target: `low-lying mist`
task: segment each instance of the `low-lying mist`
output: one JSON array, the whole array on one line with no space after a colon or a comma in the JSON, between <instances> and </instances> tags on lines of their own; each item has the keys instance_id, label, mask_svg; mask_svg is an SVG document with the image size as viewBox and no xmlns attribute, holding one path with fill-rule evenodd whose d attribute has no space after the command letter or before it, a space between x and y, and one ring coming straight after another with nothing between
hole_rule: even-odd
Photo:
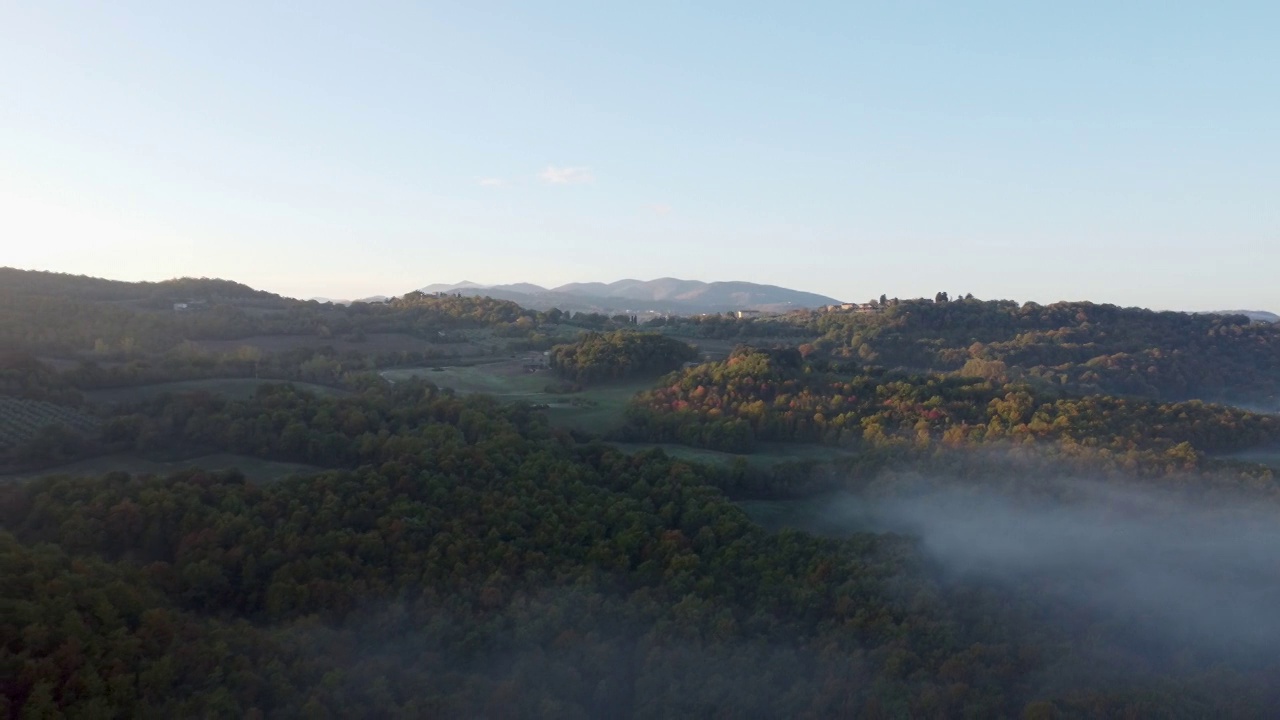
<instances>
[{"instance_id":1,"label":"low-lying mist","mask_svg":"<svg viewBox=\"0 0 1280 720\"><path fill-rule=\"evenodd\" d=\"M1091 633L1106 628L1116 633L1101 640L1127 651L1143 652L1177 647L1235 659L1254 658L1266 662L1280 647L1280 508L1237 501L1216 503L1211 507L1148 487L1117 487L1087 480L1067 479L1036 483L1042 492L1017 499L988 488L929 483L938 489L890 498L839 494L825 497L808 528L820 532L892 532L918 538L922 551L948 585L993 585L1054 610L1041 618L1063 625L1086 616Z\"/></svg>"}]
</instances>

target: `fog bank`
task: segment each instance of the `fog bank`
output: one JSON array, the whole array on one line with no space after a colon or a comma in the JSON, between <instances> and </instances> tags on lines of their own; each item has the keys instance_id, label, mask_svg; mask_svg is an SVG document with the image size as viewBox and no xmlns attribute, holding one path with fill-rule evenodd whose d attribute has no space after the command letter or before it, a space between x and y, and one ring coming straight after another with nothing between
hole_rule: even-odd
<instances>
[{"instance_id":1,"label":"fog bank","mask_svg":"<svg viewBox=\"0 0 1280 720\"><path fill-rule=\"evenodd\" d=\"M1071 604L1145 640L1193 644L1197 649L1241 653L1280 651L1280 513L1276 508L1238 504L1207 509L1150 489L1117 488L1083 480L1063 480L1063 488L1070 501L1012 499L984 490L946 490L912 497L863 502L848 496L832 501L826 523L842 512L865 530L902 533L919 538L923 550L947 580L987 580Z\"/></svg>"}]
</instances>

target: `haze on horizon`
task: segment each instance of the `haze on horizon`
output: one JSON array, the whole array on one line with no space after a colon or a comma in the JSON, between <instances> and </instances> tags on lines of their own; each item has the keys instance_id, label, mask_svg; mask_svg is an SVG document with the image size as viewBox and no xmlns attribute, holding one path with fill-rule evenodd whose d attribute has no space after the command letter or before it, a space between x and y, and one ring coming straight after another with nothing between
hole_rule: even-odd
<instances>
[{"instance_id":1,"label":"haze on horizon","mask_svg":"<svg viewBox=\"0 0 1280 720\"><path fill-rule=\"evenodd\" d=\"M1280 9L1269 3L1237 2L1195 7L1091 2L1051 8L1016 3L767 5L662 3L627 7L574 2L534 8L513 3L424 7L403 1L366 9L330 1L291 6L236 2L203 5L128 2L7 4L0 13L0 264L132 280L221 276L287 295L345 298L398 293L440 281L563 283L665 277L769 283L855 301L875 296L930 297L937 291L1043 302L1072 299L1183 310L1280 309L1276 256L1280 244L1280 48L1272 40Z\"/></svg>"}]
</instances>

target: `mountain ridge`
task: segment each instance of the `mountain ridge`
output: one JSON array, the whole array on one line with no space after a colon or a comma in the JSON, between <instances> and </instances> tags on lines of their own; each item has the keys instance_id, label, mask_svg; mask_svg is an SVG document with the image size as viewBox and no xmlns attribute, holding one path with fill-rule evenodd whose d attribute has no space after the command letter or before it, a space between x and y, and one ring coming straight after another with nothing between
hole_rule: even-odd
<instances>
[{"instance_id":1,"label":"mountain ridge","mask_svg":"<svg viewBox=\"0 0 1280 720\"><path fill-rule=\"evenodd\" d=\"M1243 315L1247 317L1252 321L1259 322L1280 323L1280 316L1273 312L1258 310L1224 310L1220 311L1213 311L1203 314L1224 315Z\"/></svg>"},{"instance_id":2,"label":"mountain ridge","mask_svg":"<svg viewBox=\"0 0 1280 720\"><path fill-rule=\"evenodd\" d=\"M739 281L720 281L710 282L665 277L652 280L626 278L612 282L576 282L549 288L527 282L487 285L466 281L453 284L436 283L419 288L423 292L440 292L487 296L516 302L526 307L542 310L554 307L564 310L700 313L744 310L781 311L819 307L841 302L833 298L815 293L771 285Z\"/></svg>"}]
</instances>

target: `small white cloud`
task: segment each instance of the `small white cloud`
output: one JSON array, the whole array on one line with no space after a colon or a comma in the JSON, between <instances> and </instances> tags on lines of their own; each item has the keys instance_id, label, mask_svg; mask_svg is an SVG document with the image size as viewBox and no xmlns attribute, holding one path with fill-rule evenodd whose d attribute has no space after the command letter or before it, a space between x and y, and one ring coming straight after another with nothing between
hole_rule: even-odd
<instances>
[{"instance_id":1,"label":"small white cloud","mask_svg":"<svg viewBox=\"0 0 1280 720\"><path fill-rule=\"evenodd\" d=\"M670 205L662 203L657 203L648 205L649 210L656 215L663 216L670 214L673 208Z\"/></svg>"},{"instance_id":2,"label":"small white cloud","mask_svg":"<svg viewBox=\"0 0 1280 720\"><path fill-rule=\"evenodd\" d=\"M549 166L538 175L543 181L553 184L586 184L594 181L594 175L588 167L565 167Z\"/></svg>"},{"instance_id":3,"label":"small white cloud","mask_svg":"<svg viewBox=\"0 0 1280 720\"><path fill-rule=\"evenodd\" d=\"M504 187L508 182L502 178L490 177L486 177L478 180L479 185L487 187Z\"/></svg>"}]
</instances>

